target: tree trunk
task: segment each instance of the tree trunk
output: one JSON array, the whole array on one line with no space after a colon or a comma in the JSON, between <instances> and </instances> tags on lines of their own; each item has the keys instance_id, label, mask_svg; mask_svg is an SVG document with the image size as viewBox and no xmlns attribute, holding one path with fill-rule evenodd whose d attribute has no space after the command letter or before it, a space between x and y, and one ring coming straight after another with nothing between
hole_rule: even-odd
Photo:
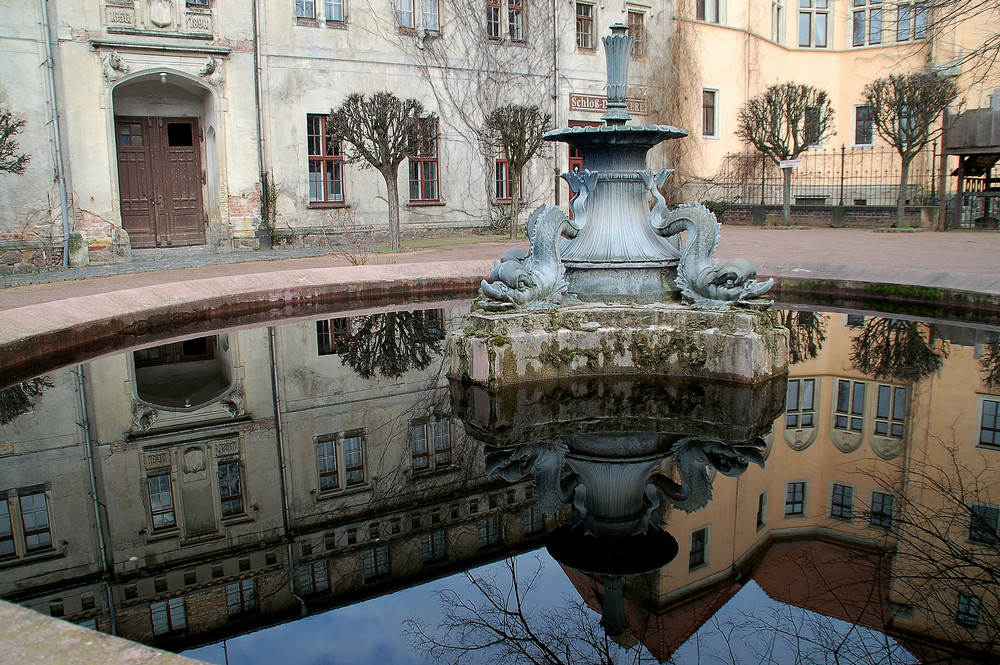
<instances>
[{"instance_id":1,"label":"tree trunk","mask_svg":"<svg viewBox=\"0 0 1000 665\"><path fill-rule=\"evenodd\" d=\"M906 194L908 179L908 173L911 161L904 158L901 165L901 170L899 190L897 198L897 208L895 224L891 225L895 228L903 226L906 202Z\"/></svg>"},{"instance_id":2,"label":"tree trunk","mask_svg":"<svg viewBox=\"0 0 1000 665\"><path fill-rule=\"evenodd\" d=\"M783 223L786 227L791 225L790 207L791 189L791 168L783 168Z\"/></svg>"},{"instance_id":3,"label":"tree trunk","mask_svg":"<svg viewBox=\"0 0 1000 665\"><path fill-rule=\"evenodd\" d=\"M516 239L519 220L520 204L520 171L516 172L510 170L511 184L511 188L510 225L510 239Z\"/></svg>"},{"instance_id":4,"label":"tree trunk","mask_svg":"<svg viewBox=\"0 0 1000 665\"><path fill-rule=\"evenodd\" d=\"M399 214L398 171L391 173L382 173L387 185L388 213L388 227L391 252L400 250L400 235L401 237Z\"/></svg>"}]
</instances>

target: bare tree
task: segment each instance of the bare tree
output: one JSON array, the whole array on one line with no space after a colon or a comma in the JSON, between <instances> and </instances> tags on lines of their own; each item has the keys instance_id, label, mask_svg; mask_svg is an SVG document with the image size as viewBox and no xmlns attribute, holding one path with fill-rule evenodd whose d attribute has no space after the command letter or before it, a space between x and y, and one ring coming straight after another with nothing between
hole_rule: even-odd
<instances>
[{"instance_id":1,"label":"bare tree","mask_svg":"<svg viewBox=\"0 0 1000 665\"><path fill-rule=\"evenodd\" d=\"M913 160L927 145L944 131L944 126L937 123L943 112L958 95L958 88L952 80L932 72L916 72L908 74L894 75L878 79L866 85L862 93L871 112L873 122L880 137L892 146L901 156L901 169L895 226L902 226L907 197L906 192L909 169Z\"/></svg>"},{"instance_id":2,"label":"bare tree","mask_svg":"<svg viewBox=\"0 0 1000 665\"><path fill-rule=\"evenodd\" d=\"M511 239L515 238L520 209L521 185L521 178L524 168L532 158L541 153L543 146L543 136L551 127L551 115L543 112L537 105L521 105L511 104L494 109L485 119L486 137L490 145L499 151L507 161L511 192L511 202L507 219Z\"/></svg>"},{"instance_id":3,"label":"bare tree","mask_svg":"<svg viewBox=\"0 0 1000 665\"><path fill-rule=\"evenodd\" d=\"M10 111L4 107L0 105L0 172L4 172L16 174L23 174L30 160L30 155L24 153L18 154L19 145L14 137L24 129L25 121L21 119L16 119Z\"/></svg>"},{"instance_id":4,"label":"bare tree","mask_svg":"<svg viewBox=\"0 0 1000 665\"><path fill-rule=\"evenodd\" d=\"M771 86L763 93L748 100L738 112L736 135L763 153L775 163L795 159L810 146L819 143L830 134L833 127L834 111L827 92L810 86L788 82ZM786 225L790 224L791 169L785 167L783 191L783 220Z\"/></svg>"},{"instance_id":5,"label":"bare tree","mask_svg":"<svg viewBox=\"0 0 1000 665\"><path fill-rule=\"evenodd\" d=\"M392 93L384 91L375 93L367 98L361 93L352 93L340 107L332 111L327 121L328 132L332 141L345 140L352 148L344 158L349 162L360 163L363 168L374 168L382 175L386 183L388 200L390 248L397 251L400 246L400 236L398 174L400 163L414 152L420 139L420 125L424 115L423 105L413 99L401 100Z\"/></svg>"},{"instance_id":6,"label":"bare tree","mask_svg":"<svg viewBox=\"0 0 1000 665\"><path fill-rule=\"evenodd\" d=\"M803 311L787 310L779 313L781 324L789 330L789 359L791 364L796 364L805 360L815 358L819 353L826 339L829 315L810 311Z\"/></svg>"},{"instance_id":7,"label":"bare tree","mask_svg":"<svg viewBox=\"0 0 1000 665\"><path fill-rule=\"evenodd\" d=\"M922 23L926 22L928 41L940 43L951 38L949 34L961 29L972 39L962 45L967 47L957 53L957 63L965 70L971 73L974 80L981 80L993 71L1000 60L1000 32L995 28L1000 18L1000 6L993 0L927 0L913 5L914 32L922 28Z\"/></svg>"},{"instance_id":8,"label":"bare tree","mask_svg":"<svg viewBox=\"0 0 1000 665\"><path fill-rule=\"evenodd\" d=\"M629 648L622 647L605 634L600 625L600 618L581 602L567 601L549 610L537 608L528 598L539 584L541 568L537 562L534 570L523 576L515 559L507 559L502 573L478 575L468 571L465 575L476 597L467 599L451 588L437 593L444 614L436 630L415 617L407 618L406 634L417 651L430 660L454 665L479 660L497 665L531 663L542 665L564 665L600 663L606 665L640 659L643 647L641 643Z\"/></svg>"},{"instance_id":9,"label":"bare tree","mask_svg":"<svg viewBox=\"0 0 1000 665\"><path fill-rule=\"evenodd\" d=\"M429 366L434 356L441 353L441 341L444 336L440 321L436 324L428 320L428 311L395 311L354 317L349 320L350 331L337 338L335 350L343 362L353 369L364 379L370 379L377 374L390 378L397 377L411 370L422 370Z\"/></svg>"},{"instance_id":10,"label":"bare tree","mask_svg":"<svg viewBox=\"0 0 1000 665\"><path fill-rule=\"evenodd\" d=\"M852 352L850 360L857 370L876 379L893 379L906 382L916 382L941 368L944 357L948 356L948 348L944 347L939 351L934 349L921 330L919 322L879 317L874 317L865 322L865 326L852 342Z\"/></svg>"},{"instance_id":11,"label":"bare tree","mask_svg":"<svg viewBox=\"0 0 1000 665\"><path fill-rule=\"evenodd\" d=\"M980 359L980 373L983 381L983 385L990 391L994 391L1000 388L1000 334L996 333L992 333L984 343L982 355Z\"/></svg>"},{"instance_id":12,"label":"bare tree","mask_svg":"<svg viewBox=\"0 0 1000 665\"><path fill-rule=\"evenodd\" d=\"M45 389L53 387L53 383L48 376L41 376L0 390L0 424L5 424L28 412L33 408L36 398L42 395Z\"/></svg>"}]
</instances>

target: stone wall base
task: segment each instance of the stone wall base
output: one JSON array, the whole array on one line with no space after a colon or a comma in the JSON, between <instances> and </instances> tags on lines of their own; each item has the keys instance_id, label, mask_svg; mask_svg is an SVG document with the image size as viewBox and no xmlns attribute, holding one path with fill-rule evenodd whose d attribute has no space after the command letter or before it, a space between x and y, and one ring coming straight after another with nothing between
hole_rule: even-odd
<instances>
[{"instance_id":1,"label":"stone wall base","mask_svg":"<svg viewBox=\"0 0 1000 665\"><path fill-rule=\"evenodd\" d=\"M674 304L632 305L593 305L587 304L546 311L495 314L475 312L465 316L464 329L451 339L451 377L490 387L551 378L607 374L694 376L755 383L788 371L788 332L779 324L774 311L701 311Z\"/></svg>"}]
</instances>

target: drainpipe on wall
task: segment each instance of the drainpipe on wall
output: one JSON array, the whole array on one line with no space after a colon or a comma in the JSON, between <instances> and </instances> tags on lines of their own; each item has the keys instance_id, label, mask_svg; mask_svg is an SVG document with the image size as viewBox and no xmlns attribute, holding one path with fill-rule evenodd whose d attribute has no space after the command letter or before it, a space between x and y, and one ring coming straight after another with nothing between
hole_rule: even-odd
<instances>
[{"instance_id":1,"label":"drainpipe on wall","mask_svg":"<svg viewBox=\"0 0 1000 665\"><path fill-rule=\"evenodd\" d=\"M254 69L254 84L256 119L257 143L258 171L262 180L267 170L264 146L263 125L264 127L262 101L263 97L261 77L260 38L260 28L258 0L252 0L253 20L253 47Z\"/></svg>"},{"instance_id":2,"label":"drainpipe on wall","mask_svg":"<svg viewBox=\"0 0 1000 665\"><path fill-rule=\"evenodd\" d=\"M559 40L558 21L557 0L552 0L553 38L553 61L552 66L553 70L552 79L553 117L553 128L559 128L559 87L558 83L559 63L558 57L560 44ZM560 165L559 161L560 149L553 149L554 187L554 205L560 206Z\"/></svg>"},{"instance_id":3,"label":"drainpipe on wall","mask_svg":"<svg viewBox=\"0 0 1000 665\"><path fill-rule=\"evenodd\" d=\"M55 180L58 184L63 231L64 237L62 266L69 267L69 228L67 193L62 155L60 126L55 84L54 64L51 43L51 38L47 6L49 0L41 0L41 13L43 26L45 51L46 58L45 62L48 78L50 103L52 109L55 161Z\"/></svg>"}]
</instances>

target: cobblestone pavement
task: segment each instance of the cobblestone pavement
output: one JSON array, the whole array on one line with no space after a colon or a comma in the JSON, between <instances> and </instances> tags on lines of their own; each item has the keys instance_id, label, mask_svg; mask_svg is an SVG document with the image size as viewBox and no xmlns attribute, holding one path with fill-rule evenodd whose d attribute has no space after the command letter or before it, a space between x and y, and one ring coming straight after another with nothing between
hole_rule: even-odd
<instances>
[{"instance_id":1,"label":"cobblestone pavement","mask_svg":"<svg viewBox=\"0 0 1000 665\"><path fill-rule=\"evenodd\" d=\"M749 259L763 277L788 275L818 279L839 279L936 286L1000 294L1000 232L969 231L902 233L880 233L865 229L768 229L756 227L726 226L717 255L722 260L738 257ZM3 275L0 285L0 310L97 293L207 278L348 265L348 261L324 249L310 248L218 253L208 246L185 248L135 250L133 263L70 269L58 269L31 275ZM404 251L397 253L371 253L369 263L393 264L497 259L512 242L496 236L468 236L404 241Z\"/></svg>"}]
</instances>

